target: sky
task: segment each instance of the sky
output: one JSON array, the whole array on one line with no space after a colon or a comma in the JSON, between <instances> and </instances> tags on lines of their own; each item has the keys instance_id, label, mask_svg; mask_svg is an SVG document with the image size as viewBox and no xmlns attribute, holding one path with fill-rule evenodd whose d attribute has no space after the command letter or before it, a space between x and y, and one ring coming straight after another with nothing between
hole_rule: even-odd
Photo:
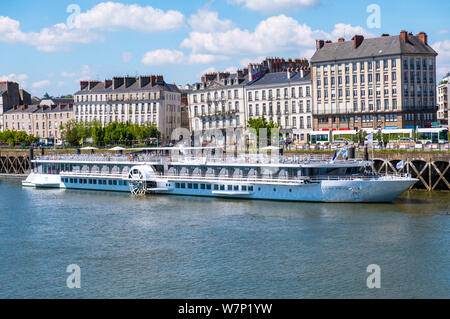
<instances>
[{"instance_id":1,"label":"sky","mask_svg":"<svg viewBox=\"0 0 450 319\"><path fill-rule=\"evenodd\" d=\"M398 35L402 29L416 34L422 31L428 33L429 43L439 54L437 61L437 76L438 80L450 71L450 1L432 0L425 1L411 0L245 0L146 0L99 1L87 0L30 1L18 0L1 0L0 5L0 81L9 80L15 81L33 95L40 97L46 92L53 96L72 94L78 90L80 80L105 80L114 76L162 74L166 82L181 85L200 81L201 74L214 71L233 71L247 66L249 62L259 62L266 57L311 58L315 50L315 41L320 39L336 41L340 36L350 40L357 33L371 38L385 33Z\"/></svg>"}]
</instances>

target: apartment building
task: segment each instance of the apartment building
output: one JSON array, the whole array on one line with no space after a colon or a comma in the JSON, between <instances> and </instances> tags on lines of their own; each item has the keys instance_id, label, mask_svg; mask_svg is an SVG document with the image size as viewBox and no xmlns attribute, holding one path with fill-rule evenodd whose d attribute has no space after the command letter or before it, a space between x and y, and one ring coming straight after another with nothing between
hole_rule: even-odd
<instances>
[{"instance_id":1,"label":"apartment building","mask_svg":"<svg viewBox=\"0 0 450 319\"><path fill-rule=\"evenodd\" d=\"M74 94L75 104L75 121L91 121L98 120L104 125L113 122L128 122L143 125L147 123L152 123L157 125L158 129L162 134L163 141L168 142L174 129L180 127L181 123L181 94L176 85L166 83L161 75L154 76L124 77L115 77L111 80L105 80L104 82L94 81L80 81L80 90Z\"/></svg>"},{"instance_id":2,"label":"apartment building","mask_svg":"<svg viewBox=\"0 0 450 319\"><path fill-rule=\"evenodd\" d=\"M436 58L437 54L428 44L428 38L425 32L414 35L405 31L401 31L400 35L391 36L385 33L381 37L366 39L360 35L355 35L350 42L342 38L336 42L317 40L317 49L311 60L311 71L314 105L313 109L314 125L315 129L369 129L430 127L432 122L436 120Z\"/></svg>"},{"instance_id":3,"label":"apartment building","mask_svg":"<svg viewBox=\"0 0 450 319\"><path fill-rule=\"evenodd\" d=\"M19 89L19 84L15 82L7 81L2 81L0 84L0 131L4 130L4 118L3 114L10 109L15 105L24 104L31 104L31 95L22 89Z\"/></svg>"},{"instance_id":4,"label":"apartment building","mask_svg":"<svg viewBox=\"0 0 450 319\"><path fill-rule=\"evenodd\" d=\"M276 85L277 80L274 82L263 77L269 74L283 73L282 77L287 78L287 70L291 71L293 77L295 77L295 70L308 69L308 61L305 59L286 60L281 58L267 58L260 63L250 63L247 68L239 70L235 73L231 74L228 72L216 72L203 75L201 82L192 85L188 95L190 126L191 124L191 132L200 131L205 131L213 129L219 129L224 131L228 128L239 128L246 129L249 117L249 102L247 96L247 91L251 85L256 84L251 90L255 89L259 90L266 80L269 86Z\"/></svg>"},{"instance_id":5,"label":"apartment building","mask_svg":"<svg viewBox=\"0 0 450 319\"><path fill-rule=\"evenodd\" d=\"M263 116L269 121L274 121L280 128L280 132L283 136L292 138L298 143L307 143L307 135L312 129L312 86L310 74L308 70L290 69L285 72L268 73L259 79L246 86L245 89L247 100L247 105L246 120Z\"/></svg>"},{"instance_id":6,"label":"apartment building","mask_svg":"<svg viewBox=\"0 0 450 319\"><path fill-rule=\"evenodd\" d=\"M244 87L248 82L247 71L239 70L234 75L227 72L208 73L202 76L202 82L193 84L188 94L189 115L191 131L203 131L211 129L241 128L245 127L245 102Z\"/></svg>"},{"instance_id":7,"label":"apartment building","mask_svg":"<svg viewBox=\"0 0 450 319\"><path fill-rule=\"evenodd\" d=\"M59 143L63 141L62 130L65 124L74 119L73 104L68 104L49 105L47 104L21 105L16 105L11 109L4 113L4 118L5 130L23 131L30 135L31 134L37 137L53 139L55 143Z\"/></svg>"},{"instance_id":8,"label":"apartment building","mask_svg":"<svg viewBox=\"0 0 450 319\"><path fill-rule=\"evenodd\" d=\"M437 107L438 105L437 117L438 121L440 121L442 125L447 125L450 129L450 119L449 104L448 97L450 86L450 76L447 76L447 77L443 79L439 85L437 87Z\"/></svg>"}]
</instances>

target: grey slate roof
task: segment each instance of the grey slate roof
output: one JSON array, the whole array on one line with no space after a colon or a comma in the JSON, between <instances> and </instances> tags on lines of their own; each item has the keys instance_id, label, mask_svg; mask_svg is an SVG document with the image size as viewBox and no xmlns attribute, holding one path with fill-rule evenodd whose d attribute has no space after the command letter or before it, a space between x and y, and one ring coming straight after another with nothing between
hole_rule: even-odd
<instances>
[{"instance_id":1,"label":"grey slate roof","mask_svg":"<svg viewBox=\"0 0 450 319\"><path fill-rule=\"evenodd\" d=\"M418 37L409 35L408 34L406 43L399 35L393 36L364 39L358 48L355 49L353 41L338 42L325 44L321 49L317 50L311 59L311 63L365 58L386 56L412 54L422 54L436 56L437 54L432 48L421 41Z\"/></svg>"},{"instance_id":2,"label":"grey slate roof","mask_svg":"<svg viewBox=\"0 0 450 319\"><path fill-rule=\"evenodd\" d=\"M179 92L179 91L176 85L164 83L157 83L152 87L150 83L141 88L139 86L138 80L129 86L130 87L125 88L125 83L119 87L113 90L112 85L106 89L103 82L98 83L90 90L86 89L78 91L74 94L98 93L120 93L137 92L144 91L146 92L150 91L154 91L167 90L173 92Z\"/></svg>"},{"instance_id":3,"label":"grey slate roof","mask_svg":"<svg viewBox=\"0 0 450 319\"><path fill-rule=\"evenodd\" d=\"M293 83L303 82L307 82L311 81L311 76L309 71L305 71L304 77L300 77L300 72L290 72L290 79L288 79L287 72L268 73L259 79L253 82L248 85L249 87L256 86L262 86Z\"/></svg>"},{"instance_id":4,"label":"grey slate roof","mask_svg":"<svg viewBox=\"0 0 450 319\"><path fill-rule=\"evenodd\" d=\"M27 108L22 110L22 106L21 105L16 109L12 108L5 112L3 113L6 114L15 114L20 113L18 114L27 113L52 113L67 112L71 112L73 111L73 107L69 107L68 105L64 105L61 110L58 106L54 105L50 107L51 106L39 106L39 104L31 104L33 105L28 105Z\"/></svg>"}]
</instances>

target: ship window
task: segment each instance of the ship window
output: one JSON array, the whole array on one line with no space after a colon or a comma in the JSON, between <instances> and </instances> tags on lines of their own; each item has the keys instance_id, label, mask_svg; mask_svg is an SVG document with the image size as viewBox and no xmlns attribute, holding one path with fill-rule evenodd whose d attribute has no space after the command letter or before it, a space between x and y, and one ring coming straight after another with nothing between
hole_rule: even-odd
<instances>
[{"instance_id":1,"label":"ship window","mask_svg":"<svg viewBox=\"0 0 450 319\"><path fill-rule=\"evenodd\" d=\"M198 184L193 184L193 188L196 189L198 189Z\"/></svg>"},{"instance_id":2,"label":"ship window","mask_svg":"<svg viewBox=\"0 0 450 319\"><path fill-rule=\"evenodd\" d=\"M175 188L180 188L180 183L175 183Z\"/></svg>"},{"instance_id":3,"label":"ship window","mask_svg":"<svg viewBox=\"0 0 450 319\"><path fill-rule=\"evenodd\" d=\"M214 190L218 190L219 189L219 185L214 185Z\"/></svg>"},{"instance_id":4,"label":"ship window","mask_svg":"<svg viewBox=\"0 0 450 319\"><path fill-rule=\"evenodd\" d=\"M91 178L90 180L89 178L89 184L92 184L93 183Z\"/></svg>"},{"instance_id":5,"label":"ship window","mask_svg":"<svg viewBox=\"0 0 450 319\"><path fill-rule=\"evenodd\" d=\"M192 183L188 183L188 189L192 189Z\"/></svg>"},{"instance_id":6,"label":"ship window","mask_svg":"<svg viewBox=\"0 0 450 319\"><path fill-rule=\"evenodd\" d=\"M200 189L204 190L205 188L205 184L201 184L200 187Z\"/></svg>"},{"instance_id":7,"label":"ship window","mask_svg":"<svg viewBox=\"0 0 450 319\"><path fill-rule=\"evenodd\" d=\"M181 187L182 189L186 188L186 187L185 183L181 183Z\"/></svg>"},{"instance_id":8,"label":"ship window","mask_svg":"<svg viewBox=\"0 0 450 319\"><path fill-rule=\"evenodd\" d=\"M247 190L247 186L244 185L240 188L242 188L242 191L246 191Z\"/></svg>"},{"instance_id":9,"label":"ship window","mask_svg":"<svg viewBox=\"0 0 450 319\"><path fill-rule=\"evenodd\" d=\"M70 180L70 183L74 183L74 181L72 177Z\"/></svg>"},{"instance_id":10,"label":"ship window","mask_svg":"<svg viewBox=\"0 0 450 319\"><path fill-rule=\"evenodd\" d=\"M97 184L97 180L95 178L93 181L93 184Z\"/></svg>"},{"instance_id":11,"label":"ship window","mask_svg":"<svg viewBox=\"0 0 450 319\"><path fill-rule=\"evenodd\" d=\"M220 185L220 190L225 190L225 185Z\"/></svg>"},{"instance_id":12,"label":"ship window","mask_svg":"<svg viewBox=\"0 0 450 319\"><path fill-rule=\"evenodd\" d=\"M87 179L84 179L84 184L87 184Z\"/></svg>"},{"instance_id":13,"label":"ship window","mask_svg":"<svg viewBox=\"0 0 450 319\"><path fill-rule=\"evenodd\" d=\"M234 186L234 191L238 191L239 190L239 186L237 185Z\"/></svg>"},{"instance_id":14,"label":"ship window","mask_svg":"<svg viewBox=\"0 0 450 319\"><path fill-rule=\"evenodd\" d=\"M113 180L113 185L117 185L117 181L115 180Z\"/></svg>"},{"instance_id":15,"label":"ship window","mask_svg":"<svg viewBox=\"0 0 450 319\"><path fill-rule=\"evenodd\" d=\"M112 180L108 180L108 184L111 185L112 185Z\"/></svg>"},{"instance_id":16,"label":"ship window","mask_svg":"<svg viewBox=\"0 0 450 319\"><path fill-rule=\"evenodd\" d=\"M253 191L253 186L249 186L248 189L249 191ZM257 190L262 190L260 188Z\"/></svg>"},{"instance_id":17,"label":"ship window","mask_svg":"<svg viewBox=\"0 0 450 319\"><path fill-rule=\"evenodd\" d=\"M207 190L211 190L211 185L209 184L206 185L207 189Z\"/></svg>"},{"instance_id":18,"label":"ship window","mask_svg":"<svg viewBox=\"0 0 450 319\"><path fill-rule=\"evenodd\" d=\"M274 188L273 191L276 192L276 188Z\"/></svg>"},{"instance_id":19,"label":"ship window","mask_svg":"<svg viewBox=\"0 0 450 319\"><path fill-rule=\"evenodd\" d=\"M232 185L228 185L227 188L227 190L231 191L233 188L233 186Z\"/></svg>"},{"instance_id":20,"label":"ship window","mask_svg":"<svg viewBox=\"0 0 450 319\"><path fill-rule=\"evenodd\" d=\"M292 192L292 189L289 189L289 192Z\"/></svg>"}]
</instances>

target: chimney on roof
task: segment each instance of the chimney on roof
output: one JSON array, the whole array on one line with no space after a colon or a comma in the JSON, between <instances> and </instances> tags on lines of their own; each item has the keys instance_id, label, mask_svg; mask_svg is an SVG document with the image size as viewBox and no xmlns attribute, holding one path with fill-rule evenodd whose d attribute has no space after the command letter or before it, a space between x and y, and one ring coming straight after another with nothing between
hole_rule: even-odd
<instances>
[{"instance_id":1,"label":"chimney on roof","mask_svg":"<svg viewBox=\"0 0 450 319\"><path fill-rule=\"evenodd\" d=\"M338 43L342 43L345 42L345 38L342 38L342 37L338 39Z\"/></svg>"},{"instance_id":2,"label":"chimney on roof","mask_svg":"<svg viewBox=\"0 0 450 319\"><path fill-rule=\"evenodd\" d=\"M89 82L87 81L80 81L80 90L84 90L89 84Z\"/></svg>"},{"instance_id":3,"label":"chimney on roof","mask_svg":"<svg viewBox=\"0 0 450 319\"><path fill-rule=\"evenodd\" d=\"M125 88L127 88L134 84L136 82L136 78L134 77L125 77L124 80L125 84Z\"/></svg>"},{"instance_id":4,"label":"chimney on roof","mask_svg":"<svg viewBox=\"0 0 450 319\"><path fill-rule=\"evenodd\" d=\"M382 37L389 37L389 34L384 33L383 35L382 33Z\"/></svg>"},{"instance_id":5,"label":"chimney on roof","mask_svg":"<svg viewBox=\"0 0 450 319\"><path fill-rule=\"evenodd\" d=\"M91 90L94 86L101 82L97 81L89 81L88 84L88 89Z\"/></svg>"},{"instance_id":6,"label":"chimney on roof","mask_svg":"<svg viewBox=\"0 0 450 319\"><path fill-rule=\"evenodd\" d=\"M124 81L124 78L122 77L113 77L113 90L117 89L118 88L123 85Z\"/></svg>"},{"instance_id":7,"label":"chimney on roof","mask_svg":"<svg viewBox=\"0 0 450 319\"><path fill-rule=\"evenodd\" d=\"M423 43L427 45L428 43L428 38L426 33L424 32L420 32L417 36Z\"/></svg>"},{"instance_id":8,"label":"chimney on roof","mask_svg":"<svg viewBox=\"0 0 450 319\"><path fill-rule=\"evenodd\" d=\"M324 47L324 43L325 44L324 40L318 40L316 44L316 49L319 50Z\"/></svg>"},{"instance_id":9,"label":"chimney on roof","mask_svg":"<svg viewBox=\"0 0 450 319\"><path fill-rule=\"evenodd\" d=\"M355 49L359 47L362 43L364 40L364 36L360 35L355 35L352 39L354 42L354 47Z\"/></svg>"},{"instance_id":10,"label":"chimney on roof","mask_svg":"<svg viewBox=\"0 0 450 319\"><path fill-rule=\"evenodd\" d=\"M402 41L407 41L407 31L403 30L400 32L400 38L404 40Z\"/></svg>"},{"instance_id":11,"label":"chimney on roof","mask_svg":"<svg viewBox=\"0 0 450 319\"><path fill-rule=\"evenodd\" d=\"M328 40L324 43L329 44L333 43L332 42L331 40Z\"/></svg>"},{"instance_id":12,"label":"chimney on roof","mask_svg":"<svg viewBox=\"0 0 450 319\"><path fill-rule=\"evenodd\" d=\"M110 87L112 84L112 80L106 80L105 79L104 84L105 89Z\"/></svg>"},{"instance_id":13,"label":"chimney on roof","mask_svg":"<svg viewBox=\"0 0 450 319\"><path fill-rule=\"evenodd\" d=\"M150 83L150 76L139 76L138 79L138 84L139 88L143 88L145 86L149 83Z\"/></svg>"}]
</instances>

